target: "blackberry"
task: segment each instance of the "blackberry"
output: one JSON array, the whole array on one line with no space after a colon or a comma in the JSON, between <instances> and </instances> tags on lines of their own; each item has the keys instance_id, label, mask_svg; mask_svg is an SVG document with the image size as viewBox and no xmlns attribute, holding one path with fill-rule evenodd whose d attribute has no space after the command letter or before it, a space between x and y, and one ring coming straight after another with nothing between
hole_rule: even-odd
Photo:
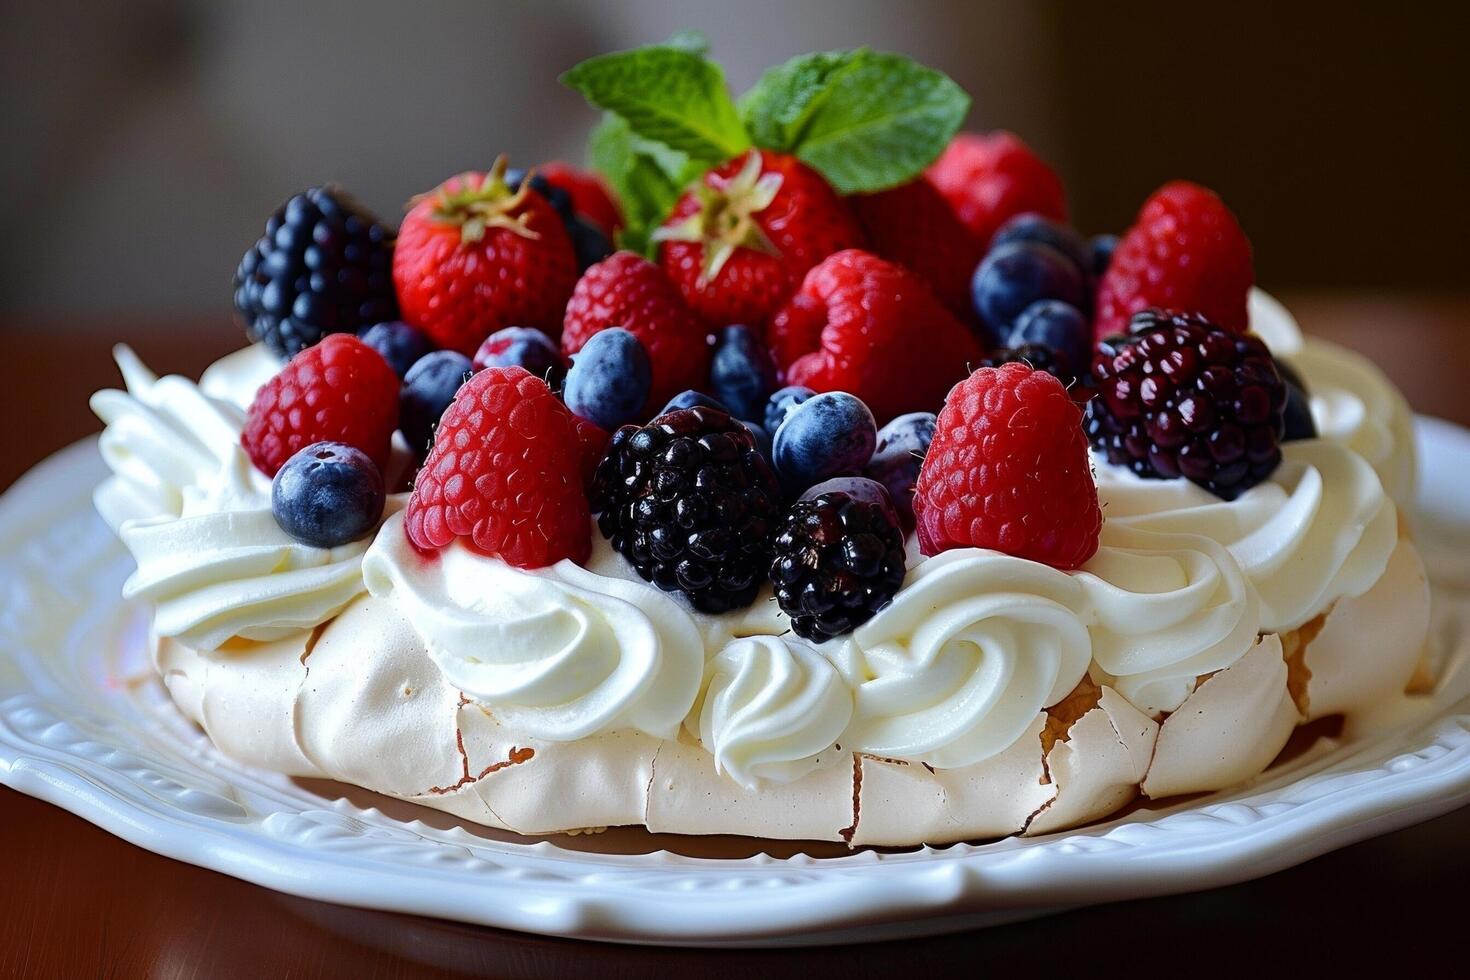
<instances>
[{"instance_id":1,"label":"blackberry","mask_svg":"<svg viewBox=\"0 0 1470 980\"><path fill-rule=\"evenodd\" d=\"M769 568L771 537L780 514L780 486L748 429L726 413L702 405L661 415L644 426L625 425L615 433L593 479L592 504L601 532L643 577L663 590L683 592L696 609L714 614L752 604Z\"/></svg>"},{"instance_id":2,"label":"blackberry","mask_svg":"<svg viewBox=\"0 0 1470 980\"><path fill-rule=\"evenodd\" d=\"M1184 477L1228 501L1267 478L1280 462L1288 388L1264 344L1254 336L1224 331L1198 315L1146 310L1131 318L1131 335L1102 340L1091 365L1099 393L1088 403L1084 425L1090 442L1114 464L1127 466L1137 475L1150 478Z\"/></svg>"},{"instance_id":3,"label":"blackberry","mask_svg":"<svg viewBox=\"0 0 1470 980\"><path fill-rule=\"evenodd\" d=\"M820 643L858 628L891 600L902 584L905 573L904 541L897 516L882 486L870 480L844 479L820 485L788 510L775 537L770 573L779 607L789 616L793 631L807 639ZM872 492L863 492L862 484L871 484Z\"/></svg>"},{"instance_id":4,"label":"blackberry","mask_svg":"<svg viewBox=\"0 0 1470 980\"><path fill-rule=\"evenodd\" d=\"M288 358L332 333L351 332L399 317L392 276L393 233L342 191L330 186L311 189L293 196L270 217L261 238L243 255L234 278L234 307L251 340L262 341L279 356Z\"/></svg>"},{"instance_id":5,"label":"blackberry","mask_svg":"<svg viewBox=\"0 0 1470 980\"><path fill-rule=\"evenodd\" d=\"M1024 363L1036 370L1044 371L1056 377L1066 386L1070 386L1078 381L1078 375L1059 353L1044 345L1028 343L1009 348L997 348L979 362L979 367L996 367L1008 363Z\"/></svg>"}]
</instances>

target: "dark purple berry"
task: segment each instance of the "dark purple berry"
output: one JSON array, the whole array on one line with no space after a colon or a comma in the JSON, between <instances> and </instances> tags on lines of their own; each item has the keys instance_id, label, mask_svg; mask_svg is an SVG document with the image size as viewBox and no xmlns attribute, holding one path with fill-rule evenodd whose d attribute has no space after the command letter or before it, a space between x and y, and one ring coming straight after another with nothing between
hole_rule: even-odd
<instances>
[{"instance_id":1,"label":"dark purple berry","mask_svg":"<svg viewBox=\"0 0 1470 980\"><path fill-rule=\"evenodd\" d=\"M433 343L424 333L401 321L387 321L370 326L360 334L360 339L366 344L379 352L401 380L416 361L433 349Z\"/></svg>"},{"instance_id":2,"label":"dark purple berry","mask_svg":"<svg viewBox=\"0 0 1470 980\"><path fill-rule=\"evenodd\" d=\"M767 401L763 413L763 424L768 433L774 435L790 410L817 394L813 389L800 385L783 387L774 392Z\"/></svg>"},{"instance_id":3,"label":"dark purple berry","mask_svg":"<svg viewBox=\"0 0 1470 980\"><path fill-rule=\"evenodd\" d=\"M640 418L650 390L652 369L647 353L633 334L621 328L611 328L595 333L572 359L563 390L563 400L573 413L609 431Z\"/></svg>"},{"instance_id":4,"label":"dark purple berry","mask_svg":"<svg viewBox=\"0 0 1470 980\"><path fill-rule=\"evenodd\" d=\"M777 376L774 364L756 332L743 325L731 325L719 331L711 363L710 393L737 418L762 421L768 397L776 385Z\"/></svg>"},{"instance_id":5,"label":"dark purple berry","mask_svg":"<svg viewBox=\"0 0 1470 980\"><path fill-rule=\"evenodd\" d=\"M1043 346L1053 352L1065 384L1079 376L1086 373L1092 346L1092 325L1076 307L1057 300L1041 300L1026 308L1017 319L1006 345L1012 347L1031 345Z\"/></svg>"},{"instance_id":6,"label":"dark purple berry","mask_svg":"<svg viewBox=\"0 0 1470 980\"><path fill-rule=\"evenodd\" d=\"M566 373L566 362L554 340L536 328L513 326L501 329L489 335L474 354L473 365L476 371L489 367L523 367L532 374L545 380L554 392L561 389Z\"/></svg>"},{"instance_id":7,"label":"dark purple berry","mask_svg":"<svg viewBox=\"0 0 1470 980\"><path fill-rule=\"evenodd\" d=\"M1080 309L1086 305L1086 283L1083 272L1063 253L1048 245L1029 241L1013 241L990 250L977 268L972 281L972 293L975 309L987 331L991 346L999 346L1001 340L1007 337L1017 318L1031 304L1044 299L1060 300Z\"/></svg>"},{"instance_id":8,"label":"dark purple berry","mask_svg":"<svg viewBox=\"0 0 1470 980\"><path fill-rule=\"evenodd\" d=\"M413 452L422 460L432 445L435 428L460 387L474 372L470 359L455 351L441 350L430 353L419 359L407 373L400 391L399 406L399 428Z\"/></svg>"},{"instance_id":9,"label":"dark purple berry","mask_svg":"<svg viewBox=\"0 0 1470 980\"><path fill-rule=\"evenodd\" d=\"M373 530L382 516L385 500L385 491L382 476L373 461L359 449L342 443L319 442L299 450L284 463L272 481L272 512L279 527L294 539L316 548L333 548L361 539Z\"/></svg>"},{"instance_id":10,"label":"dark purple berry","mask_svg":"<svg viewBox=\"0 0 1470 980\"><path fill-rule=\"evenodd\" d=\"M993 250L1009 242L1033 242L1049 246L1069 258L1083 276L1090 275L1091 257L1088 244L1081 235L1069 226L1035 213L1028 212L1016 215L1001 225L989 243L989 249Z\"/></svg>"},{"instance_id":11,"label":"dark purple berry","mask_svg":"<svg viewBox=\"0 0 1470 980\"><path fill-rule=\"evenodd\" d=\"M845 392L827 392L813 396L790 411L774 435L772 457L781 480L788 493L795 495L815 484L832 477L858 475L871 458L876 445L876 425L870 410L858 397Z\"/></svg>"},{"instance_id":12,"label":"dark purple berry","mask_svg":"<svg viewBox=\"0 0 1470 980\"><path fill-rule=\"evenodd\" d=\"M937 419L934 413L920 412L898 416L878 431L875 451L864 469L864 475L884 486L905 527L914 526L913 496L922 462L934 435Z\"/></svg>"}]
</instances>

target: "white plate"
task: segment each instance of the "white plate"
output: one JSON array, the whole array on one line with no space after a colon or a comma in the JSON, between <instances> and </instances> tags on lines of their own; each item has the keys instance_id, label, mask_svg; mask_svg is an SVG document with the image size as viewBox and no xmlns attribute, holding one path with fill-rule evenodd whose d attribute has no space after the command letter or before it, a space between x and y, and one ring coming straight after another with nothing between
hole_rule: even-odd
<instances>
[{"instance_id":1,"label":"white plate","mask_svg":"<svg viewBox=\"0 0 1470 980\"><path fill-rule=\"evenodd\" d=\"M1040 838L883 853L869 851L820 857L788 850L718 860L659 849L669 840L624 833L539 841L483 832L434 813L333 784L305 783L231 764L175 712L145 663L146 610L118 598L131 561L90 509L90 492L103 471L92 442L67 449L29 473L0 503L0 782L55 803L142 847L285 892L340 903L436 916L560 936L693 945L766 945L862 940L934 933L1008 921L1070 906L1220 886L1267 874L1361 839L1430 818L1470 801L1470 674L1464 669L1418 721L1372 738L1307 754L1241 789L1159 809L1144 809L1084 830ZM1425 485L1419 519L1436 588L1436 640L1445 656L1463 656L1470 644L1461 613L1470 591L1470 506L1470 432L1433 420L1419 420Z\"/></svg>"}]
</instances>

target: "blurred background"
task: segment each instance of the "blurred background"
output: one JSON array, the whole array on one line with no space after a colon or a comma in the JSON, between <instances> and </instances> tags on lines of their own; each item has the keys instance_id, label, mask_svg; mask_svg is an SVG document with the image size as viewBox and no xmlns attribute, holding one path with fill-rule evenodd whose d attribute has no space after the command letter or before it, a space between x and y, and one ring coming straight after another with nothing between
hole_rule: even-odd
<instances>
[{"instance_id":1,"label":"blurred background","mask_svg":"<svg viewBox=\"0 0 1470 980\"><path fill-rule=\"evenodd\" d=\"M409 197L464 169L484 168L502 151L521 164L561 158L580 163L594 112L555 80L561 71L597 53L663 40L681 28L705 32L738 93L766 67L805 51L861 45L900 51L948 72L974 96L969 128L1012 128L1065 177L1075 224L1086 233L1123 230L1153 187L1186 176L1219 190L1254 242L1259 283L1286 299L1305 327L1364 350L1403 386L1418 409L1470 422L1462 369L1470 355L1470 79L1463 48L1470 29L1470 4L1224 3L919 0L661 0L504 2L359 0L0 0L0 363L10 368L0 402L0 488L53 450L98 428L85 394L117 381L107 348L125 338L156 371L191 374L244 341L231 322L231 273L270 213L295 191L331 180L346 186L392 223Z\"/></svg>"},{"instance_id":2,"label":"blurred background","mask_svg":"<svg viewBox=\"0 0 1470 980\"><path fill-rule=\"evenodd\" d=\"M1076 223L1086 232L1122 229L1147 193L1166 179L1185 175L1219 190L1255 242L1259 280L1269 288L1464 289L1470 250L1468 5L1368 4L1233 4L782 0L540 0L536 3L250 0L130 0L126 3L3 0L0 190L0 324L80 328L101 315L129 320L228 317L230 273L270 212L296 189L335 179L392 221L410 196L463 168L484 167L502 150L519 163L558 157L580 163L593 111L556 81L557 73L592 54L658 40L683 27L704 31L738 92L768 66L803 51L863 44L904 52L949 73L974 96L970 127L1015 129L1064 174Z\"/></svg>"}]
</instances>

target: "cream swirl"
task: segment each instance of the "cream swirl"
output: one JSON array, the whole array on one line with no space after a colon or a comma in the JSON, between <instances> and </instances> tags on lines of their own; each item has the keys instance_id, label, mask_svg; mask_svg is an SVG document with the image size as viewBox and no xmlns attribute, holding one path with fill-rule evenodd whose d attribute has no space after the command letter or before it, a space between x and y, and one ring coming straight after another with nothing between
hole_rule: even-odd
<instances>
[{"instance_id":1,"label":"cream swirl","mask_svg":"<svg viewBox=\"0 0 1470 980\"><path fill-rule=\"evenodd\" d=\"M97 507L133 555L138 567L124 585L123 595L155 604L154 631L201 650L214 650L233 638L272 640L331 619L364 589L359 568L367 540L326 550L292 540L275 522L271 509L269 480L252 466L238 443L244 414L235 406L202 393L195 384L179 377L156 378L127 348L118 348L117 357L128 391L99 391L92 399L93 409L108 424L98 443L113 474L95 493Z\"/></svg>"},{"instance_id":2,"label":"cream swirl","mask_svg":"<svg viewBox=\"0 0 1470 980\"><path fill-rule=\"evenodd\" d=\"M1242 569L1260 601L1262 630L1281 631L1301 626L1339 598L1362 594L1380 577L1397 540L1397 513L1372 467L1352 450L1331 441L1319 439L1290 442L1283 447L1284 460L1269 479L1228 502L1185 480L1143 480L1121 468L1099 463L1096 467L1100 500L1108 523L1147 530L1201 535L1224 545Z\"/></svg>"},{"instance_id":3,"label":"cream swirl","mask_svg":"<svg viewBox=\"0 0 1470 980\"><path fill-rule=\"evenodd\" d=\"M757 790L762 780L790 783L840 755L835 748L853 713L852 693L829 661L801 643L774 636L758 636L735 640L707 662L704 694L685 724L712 754L717 768L748 789Z\"/></svg>"},{"instance_id":4,"label":"cream swirl","mask_svg":"<svg viewBox=\"0 0 1470 980\"><path fill-rule=\"evenodd\" d=\"M702 677L704 647L697 623L677 601L645 584L602 575L566 560L544 569L520 570L455 543L430 559L418 553L408 541L400 515L387 520L364 559L363 571L370 593L395 602L415 625L445 679L517 732L554 741L568 741L627 727L661 738L673 738L697 697Z\"/></svg>"},{"instance_id":5,"label":"cream swirl","mask_svg":"<svg viewBox=\"0 0 1470 980\"><path fill-rule=\"evenodd\" d=\"M1399 507L1408 507L1414 499L1417 480L1417 462L1411 409L1402 395L1376 365L1358 353L1326 341L1310 337L1288 360L1303 373L1310 393L1310 408L1321 438L1340 443L1366 459L1376 471L1386 491Z\"/></svg>"},{"instance_id":6,"label":"cream swirl","mask_svg":"<svg viewBox=\"0 0 1470 980\"><path fill-rule=\"evenodd\" d=\"M1248 296L1248 318L1251 331L1261 337L1273 354L1278 357L1294 355L1300 350L1304 342L1302 333L1294 317L1278 300L1258 287L1252 287Z\"/></svg>"},{"instance_id":7,"label":"cream swirl","mask_svg":"<svg viewBox=\"0 0 1470 980\"><path fill-rule=\"evenodd\" d=\"M994 552L963 548L920 563L892 602L832 651L834 661L854 691L854 717L844 740L852 749L886 757L920 760L942 767L960 767L980 761L1012 745L1044 706L1058 702L1081 680L1091 658L1088 632L1076 611L1083 601L1082 586L1075 578L1044 565Z\"/></svg>"}]
</instances>

